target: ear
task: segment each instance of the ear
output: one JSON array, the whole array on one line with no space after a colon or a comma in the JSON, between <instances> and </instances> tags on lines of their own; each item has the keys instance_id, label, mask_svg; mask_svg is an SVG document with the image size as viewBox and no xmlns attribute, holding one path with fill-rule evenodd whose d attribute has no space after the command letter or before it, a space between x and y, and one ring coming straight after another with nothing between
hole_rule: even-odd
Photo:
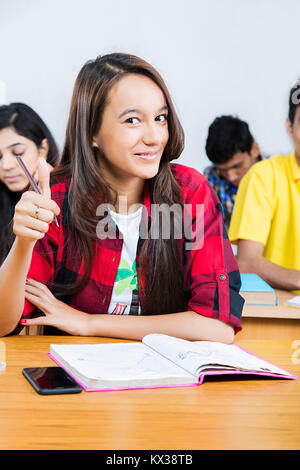
<instances>
[{"instance_id":1,"label":"ear","mask_svg":"<svg viewBox=\"0 0 300 470\"><path fill-rule=\"evenodd\" d=\"M260 154L259 146L258 146L257 142L254 141L252 144L250 152L251 157L255 160L257 159Z\"/></svg>"},{"instance_id":2,"label":"ear","mask_svg":"<svg viewBox=\"0 0 300 470\"><path fill-rule=\"evenodd\" d=\"M40 157L41 157L46 160L47 160L47 156L49 151L49 144L47 139L45 137L42 142L40 147L39 148Z\"/></svg>"},{"instance_id":3,"label":"ear","mask_svg":"<svg viewBox=\"0 0 300 470\"><path fill-rule=\"evenodd\" d=\"M98 146L97 142L94 141L94 138L92 141L92 147L98 149L99 151L99 144Z\"/></svg>"},{"instance_id":4,"label":"ear","mask_svg":"<svg viewBox=\"0 0 300 470\"><path fill-rule=\"evenodd\" d=\"M289 118L287 118L286 121L286 129L287 133L291 139L292 137L293 139L293 131L292 124Z\"/></svg>"}]
</instances>

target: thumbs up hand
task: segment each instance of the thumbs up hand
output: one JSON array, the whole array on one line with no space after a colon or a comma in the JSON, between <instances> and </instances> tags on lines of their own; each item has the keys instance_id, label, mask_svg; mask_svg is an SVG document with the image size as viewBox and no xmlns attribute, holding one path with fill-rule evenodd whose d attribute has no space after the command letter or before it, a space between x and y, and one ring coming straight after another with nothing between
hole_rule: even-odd
<instances>
[{"instance_id":1,"label":"thumbs up hand","mask_svg":"<svg viewBox=\"0 0 300 470\"><path fill-rule=\"evenodd\" d=\"M43 158L38 158L38 171L39 187L41 194L31 191L24 192L20 200L15 207L13 230L16 236L23 239L34 242L39 239L43 238L55 216L59 214L60 210L57 204L51 200L50 177L49 169L47 163Z\"/></svg>"}]
</instances>

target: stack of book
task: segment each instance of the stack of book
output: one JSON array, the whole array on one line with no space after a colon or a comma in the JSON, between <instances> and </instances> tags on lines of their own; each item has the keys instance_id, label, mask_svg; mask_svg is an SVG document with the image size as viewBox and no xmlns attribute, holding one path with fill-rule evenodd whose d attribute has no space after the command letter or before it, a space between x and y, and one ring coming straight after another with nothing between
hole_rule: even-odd
<instances>
[{"instance_id":1,"label":"stack of book","mask_svg":"<svg viewBox=\"0 0 300 470\"><path fill-rule=\"evenodd\" d=\"M245 305L269 305L274 306L278 305L278 297L276 292L268 283L264 281L261 277L254 273L241 273L241 279L242 285L240 291L241 296L245 299Z\"/></svg>"}]
</instances>

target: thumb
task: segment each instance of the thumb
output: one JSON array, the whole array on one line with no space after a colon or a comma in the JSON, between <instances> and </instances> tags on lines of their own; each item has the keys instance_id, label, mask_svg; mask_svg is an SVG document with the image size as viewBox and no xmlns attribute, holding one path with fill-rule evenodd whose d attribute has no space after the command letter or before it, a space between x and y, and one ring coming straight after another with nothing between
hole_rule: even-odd
<instances>
[{"instance_id":1,"label":"thumb","mask_svg":"<svg viewBox=\"0 0 300 470\"><path fill-rule=\"evenodd\" d=\"M47 163L45 159L40 157L38 160L37 171L38 169L38 176L39 186L41 191L43 195L48 197L51 198L50 181L50 174L49 169Z\"/></svg>"}]
</instances>

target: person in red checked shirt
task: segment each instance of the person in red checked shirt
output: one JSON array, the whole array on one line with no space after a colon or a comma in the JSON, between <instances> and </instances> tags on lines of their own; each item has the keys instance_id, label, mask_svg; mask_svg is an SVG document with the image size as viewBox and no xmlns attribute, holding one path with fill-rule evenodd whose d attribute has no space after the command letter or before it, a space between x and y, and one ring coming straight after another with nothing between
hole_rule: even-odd
<instances>
[{"instance_id":1,"label":"person in red checked shirt","mask_svg":"<svg viewBox=\"0 0 300 470\"><path fill-rule=\"evenodd\" d=\"M44 325L44 334L62 334L115 337L137 340L150 333L160 333L191 340L205 340L232 343L235 335L241 328L241 314L244 301L239 294L241 284L239 271L223 223L221 204L205 177L194 169L172 162L181 155L184 144L184 134L165 84L158 72L144 60L128 54L115 53L97 57L83 66L75 83L60 167L52 173L50 182L48 169L43 161L39 161L39 183L42 194L26 191L15 208L14 224L15 242L0 271L0 296L1 300L0 335L16 334L26 325ZM56 215L59 226L52 222Z\"/></svg>"}]
</instances>

